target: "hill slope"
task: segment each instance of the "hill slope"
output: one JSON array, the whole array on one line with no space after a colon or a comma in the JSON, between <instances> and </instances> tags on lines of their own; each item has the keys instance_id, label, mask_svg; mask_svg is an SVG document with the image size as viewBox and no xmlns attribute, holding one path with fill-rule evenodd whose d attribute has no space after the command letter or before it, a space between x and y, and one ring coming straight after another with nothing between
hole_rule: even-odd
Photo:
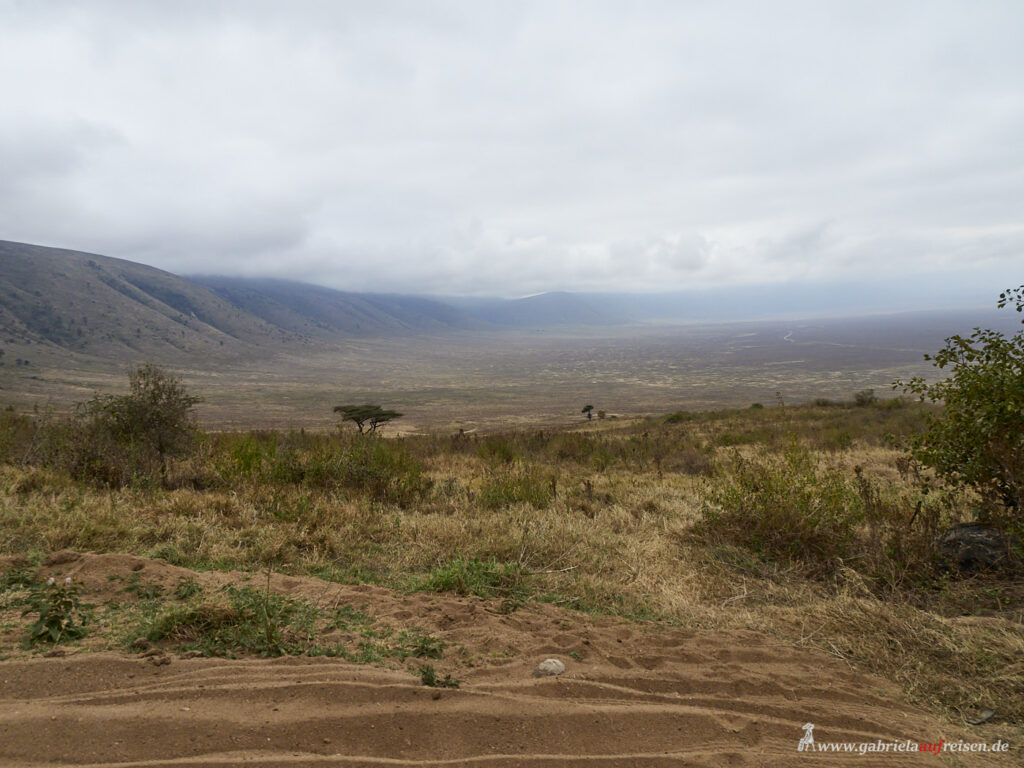
<instances>
[{"instance_id":1,"label":"hill slope","mask_svg":"<svg viewBox=\"0 0 1024 768\"><path fill-rule=\"evenodd\" d=\"M247 346L290 340L285 332L252 316L201 286L163 271L137 263L81 252L0 241L0 333L7 344L47 346L104 358L146 355L159 359L208 353L237 353Z\"/></svg>"},{"instance_id":2,"label":"hill slope","mask_svg":"<svg viewBox=\"0 0 1024 768\"><path fill-rule=\"evenodd\" d=\"M284 280L240 278L216 276L194 276L191 280L207 287L234 305L279 328L295 333L325 338L338 336L372 336L474 329L484 327L481 322L450 306L430 299L412 296L349 293L319 286Z\"/></svg>"},{"instance_id":3,"label":"hill slope","mask_svg":"<svg viewBox=\"0 0 1024 768\"><path fill-rule=\"evenodd\" d=\"M116 362L145 358L160 361L198 360L210 356L249 356L309 345L312 341L335 342L348 338L395 336L482 328L486 325L457 309L429 299L406 296L356 294L288 281L209 277L190 279L137 263L94 254L0 240L0 351L7 347L8 358L46 358L53 363L66 353Z\"/></svg>"}]
</instances>

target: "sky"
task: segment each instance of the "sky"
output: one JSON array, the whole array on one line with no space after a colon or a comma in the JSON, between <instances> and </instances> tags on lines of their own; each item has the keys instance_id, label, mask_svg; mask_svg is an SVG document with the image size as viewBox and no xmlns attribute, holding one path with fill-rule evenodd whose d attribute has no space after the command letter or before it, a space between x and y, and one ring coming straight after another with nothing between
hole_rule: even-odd
<instances>
[{"instance_id":1,"label":"sky","mask_svg":"<svg viewBox=\"0 0 1024 768\"><path fill-rule=\"evenodd\" d=\"M285 277L344 289L451 295L521 296L549 290L657 292L765 284L929 284L950 294L992 295L1024 280L1024 6L1019 0L686 1L424 0L82 2L0 0L0 238L82 250L150 264L176 273Z\"/></svg>"}]
</instances>

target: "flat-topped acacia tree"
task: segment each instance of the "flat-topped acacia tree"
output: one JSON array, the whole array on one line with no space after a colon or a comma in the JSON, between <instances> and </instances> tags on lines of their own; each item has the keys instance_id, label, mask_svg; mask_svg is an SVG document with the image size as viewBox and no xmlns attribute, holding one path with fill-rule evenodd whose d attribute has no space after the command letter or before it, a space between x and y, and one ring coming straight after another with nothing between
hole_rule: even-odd
<instances>
[{"instance_id":1,"label":"flat-topped acacia tree","mask_svg":"<svg viewBox=\"0 0 1024 768\"><path fill-rule=\"evenodd\" d=\"M352 421L360 434L367 432L372 433L376 431L378 427L396 418L400 418L403 414L395 410L383 409L380 405L370 404L355 405L350 404L335 406L333 410L340 415L343 421Z\"/></svg>"}]
</instances>

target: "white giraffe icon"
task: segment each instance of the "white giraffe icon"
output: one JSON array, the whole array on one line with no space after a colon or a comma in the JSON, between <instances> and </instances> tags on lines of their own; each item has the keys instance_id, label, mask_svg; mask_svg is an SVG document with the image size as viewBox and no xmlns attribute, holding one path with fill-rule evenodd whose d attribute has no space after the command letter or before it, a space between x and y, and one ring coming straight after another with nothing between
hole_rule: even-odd
<instances>
[{"instance_id":1,"label":"white giraffe icon","mask_svg":"<svg viewBox=\"0 0 1024 768\"><path fill-rule=\"evenodd\" d=\"M802 727L804 731L804 735L800 740L798 746L798 751L802 751L809 750L814 743L813 731L814 725L813 723L807 723Z\"/></svg>"}]
</instances>

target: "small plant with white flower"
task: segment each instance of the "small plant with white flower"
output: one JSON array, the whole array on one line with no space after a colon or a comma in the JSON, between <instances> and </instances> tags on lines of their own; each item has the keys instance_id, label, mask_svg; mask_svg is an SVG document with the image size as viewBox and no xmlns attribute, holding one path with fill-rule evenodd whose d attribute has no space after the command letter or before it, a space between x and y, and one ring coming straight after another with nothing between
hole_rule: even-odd
<instances>
[{"instance_id":1,"label":"small plant with white flower","mask_svg":"<svg viewBox=\"0 0 1024 768\"><path fill-rule=\"evenodd\" d=\"M78 594L80 589L69 576L59 583L54 577L50 577L47 582L34 590L29 605L23 614L38 613L39 619L32 624L28 631L28 644L49 643L55 644L84 637L86 632L82 607Z\"/></svg>"}]
</instances>

